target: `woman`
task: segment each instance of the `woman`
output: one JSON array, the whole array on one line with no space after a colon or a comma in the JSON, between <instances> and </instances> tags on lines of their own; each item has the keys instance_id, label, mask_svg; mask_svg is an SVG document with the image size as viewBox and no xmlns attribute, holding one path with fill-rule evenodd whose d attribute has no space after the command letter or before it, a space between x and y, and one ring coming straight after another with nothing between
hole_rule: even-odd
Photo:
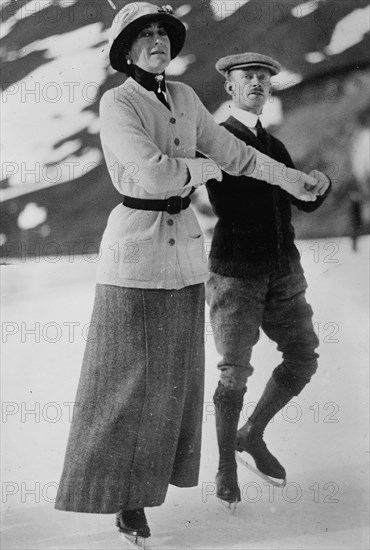
<instances>
[{"instance_id":1,"label":"woman","mask_svg":"<svg viewBox=\"0 0 370 550\"><path fill-rule=\"evenodd\" d=\"M111 212L101 245L102 259L99 266L95 302L92 318L92 334L87 343L63 472L56 503L57 509L93 513L117 513L117 527L126 535L146 538L151 536L143 508L163 504L170 483L180 487L196 486L198 481L202 416L204 361L204 283L208 269L203 259L203 242L200 227L189 205L192 190L212 178L221 179L220 165L225 171L249 172L262 181L263 163L271 160L238 140L216 124L191 88L181 83L166 83L164 72L169 63L181 50L185 37L185 28L168 6L161 8L151 4L139 2L127 5L120 11L112 25L110 59L113 68L129 76L121 86L106 93L101 100L101 140L108 167L114 184L123 196L122 203ZM288 176L297 176L295 185L284 181L284 165L275 164L275 178L302 197L302 193L311 201L312 195L304 191L305 176L293 171ZM208 158L194 158L197 149Z\"/></svg>"}]
</instances>

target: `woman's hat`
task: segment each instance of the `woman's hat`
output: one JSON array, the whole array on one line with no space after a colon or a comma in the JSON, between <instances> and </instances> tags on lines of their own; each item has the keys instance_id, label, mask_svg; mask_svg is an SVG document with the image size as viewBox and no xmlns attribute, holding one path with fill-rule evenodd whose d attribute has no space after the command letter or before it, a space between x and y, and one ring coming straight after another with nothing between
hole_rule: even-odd
<instances>
[{"instance_id":1,"label":"woman's hat","mask_svg":"<svg viewBox=\"0 0 370 550\"><path fill-rule=\"evenodd\" d=\"M163 23L168 33L171 45L171 59L175 58L179 53L183 47L185 41L186 29L182 22L173 15L173 11L171 6L167 5L161 7L145 2L134 2L126 5L115 17L110 30L110 62L112 67L119 72L127 73L128 68L124 53L125 48L129 49L132 43L142 28L155 21Z\"/></svg>"}]
</instances>

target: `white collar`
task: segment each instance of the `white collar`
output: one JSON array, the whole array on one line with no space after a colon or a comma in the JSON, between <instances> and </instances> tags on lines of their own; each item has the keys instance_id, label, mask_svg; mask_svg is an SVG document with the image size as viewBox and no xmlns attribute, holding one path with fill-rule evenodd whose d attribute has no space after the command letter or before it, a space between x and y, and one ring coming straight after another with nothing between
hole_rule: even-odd
<instances>
[{"instance_id":1,"label":"white collar","mask_svg":"<svg viewBox=\"0 0 370 550\"><path fill-rule=\"evenodd\" d=\"M231 106L231 113L234 118L235 118L244 125L251 129L255 129L255 127L259 118L259 116L251 112L243 110L234 106Z\"/></svg>"}]
</instances>

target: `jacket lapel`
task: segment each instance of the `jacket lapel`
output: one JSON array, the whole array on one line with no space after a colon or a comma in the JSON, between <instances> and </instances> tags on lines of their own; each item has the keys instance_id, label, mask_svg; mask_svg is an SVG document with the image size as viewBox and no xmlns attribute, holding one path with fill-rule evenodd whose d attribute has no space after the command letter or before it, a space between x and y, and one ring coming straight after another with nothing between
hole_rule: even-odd
<instances>
[{"instance_id":1,"label":"jacket lapel","mask_svg":"<svg viewBox=\"0 0 370 550\"><path fill-rule=\"evenodd\" d=\"M154 92L150 92L143 87L139 84L130 76L123 84L120 89L120 91L127 100L135 104L135 95L137 99L138 95L145 100L149 101L154 108L167 118L168 118L170 112L165 105L161 103L155 95ZM166 92L169 105L171 106L172 102L169 96L168 89Z\"/></svg>"},{"instance_id":2,"label":"jacket lapel","mask_svg":"<svg viewBox=\"0 0 370 550\"><path fill-rule=\"evenodd\" d=\"M253 146L261 152L266 153L270 148L271 138L270 140L270 135L266 132L266 148L260 141L254 133L246 126L232 116L231 116L221 125L223 126L232 133L238 138L243 141L248 145Z\"/></svg>"}]
</instances>

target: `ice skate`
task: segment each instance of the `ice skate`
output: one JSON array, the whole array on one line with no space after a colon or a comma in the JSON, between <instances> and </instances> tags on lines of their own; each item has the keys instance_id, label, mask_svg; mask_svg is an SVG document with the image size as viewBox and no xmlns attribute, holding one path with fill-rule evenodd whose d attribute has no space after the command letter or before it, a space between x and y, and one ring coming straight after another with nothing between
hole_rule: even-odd
<instances>
[{"instance_id":1,"label":"ice skate","mask_svg":"<svg viewBox=\"0 0 370 550\"><path fill-rule=\"evenodd\" d=\"M146 542L147 539L137 536L131 536L123 533L119 531L119 535L120 539L124 542L126 548L149 550L151 550L150 549Z\"/></svg>"},{"instance_id":2,"label":"ice skate","mask_svg":"<svg viewBox=\"0 0 370 550\"><path fill-rule=\"evenodd\" d=\"M284 468L268 449L263 439L263 433L256 429L252 422L248 421L246 425L238 431L237 436L236 451L237 449L236 457L237 461L270 483L278 487L284 487L286 483L286 472ZM243 452L249 453L254 460L256 467L251 466L246 459L239 454Z\"/></svg>"},{"instance_id":3,"label":"ice skate","mask_svg":"<svg viewBox=\"0 0 370 550\"><path fill-rule=\"evenodd\" d=\"M131 548L140 548L149 550L149 548L146 544L146 539L150 537L151 533L145 515L144 509L136 509L138 510L121 511L116 514L116 525L119 530L119 537Z\"/></svg>"},{"instance_id":4,"label":"ice skate","mask_svg":"<svg viewBox=\"0 0 370 550\"><path fill-rule=\"evenodd\" d=\"M231 512L235 511L237 503L241 501L241 496L237 478L237 464L235 458L236 432L240 411L242 407L244 394L247 389L237 390L230 390L219 383L214 396L217 438L219 450L219 458L218 471L216 477L216 496Z\"/></svg>"},{"instance_id":5,"label":"ice skate","mask_svg":"<svg viewBox=\"0 0 370 550\"><path fill-rule=\"evenodd\" d=\"M237 432L236 450L240 453L244 451L251 455L256 465L256 468L252 470L259 474L263 474L264 478L271 482L275 480L275 485L283 487L286 483L286 473L284 468L280 463L268 449L263 439L263 433L256 430L252 422L248 420L247 424ZM245 466L248 464L249 469L254 468L244 459L240 461L237 452L237 460Z\"/></svg>"},{"instance_id":6,"label":"ice skate","mask_svg":"<svg viewBox=\"0 0 370 550\"><path fill-rule=\"evenodd\" d=\"M241 456L241 453L237 452L236 453L236 458L237 462L238 462L249 470L257 475L262 479L266 481L272 485L279 488L283 488L286 484L287 483L286 478L282 480L275 479L263 473L251 464Z\"/></svg>"},{"instance_id":7,"label":"ice skate","mask_svg":"<svg viewBox=\"0 0 370 550\"><path fill-rule=\"evenodd\" d=\"M235 512L237 503L241 501L241 496L240 489L238 485L237 476L237 467L235 462L235 468L233 468L233 471L221 471L219 470L216 476L216 488L217 486L216 495L219 500L220 498L222 505L233 513Z\"/></svg>"},{"instance_id":8,"label":"ice skate","mask_svg":"<svg viewBox=\"0 0 370 550\"><path fill-rule=\"evenodd\" d=\"M286 472L284 468L268 449L263 439L264 430L270 421L275 415L279 411L290 401L294 394L292 391L279 385L272 376L269 380L261 397L257 404L255 409L247 422L237 433L236 444L235 448L238 462L242 464L268 482L278 487L284 487L286 484ZM246 452L253 458L256 467L254 467L248 462L246 458L240 456L241 452Z\"/></svg>"}]
</instances>

